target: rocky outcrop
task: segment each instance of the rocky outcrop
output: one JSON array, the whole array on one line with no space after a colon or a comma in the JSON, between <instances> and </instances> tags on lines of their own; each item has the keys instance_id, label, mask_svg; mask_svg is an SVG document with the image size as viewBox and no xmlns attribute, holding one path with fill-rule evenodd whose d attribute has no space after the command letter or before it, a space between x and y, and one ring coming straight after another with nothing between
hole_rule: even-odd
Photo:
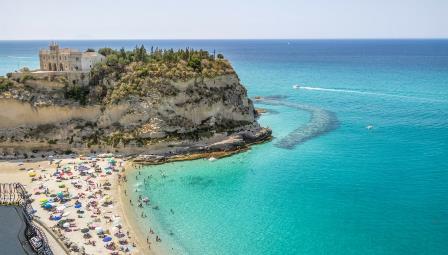
<instances>
[{"instance_id":1,"label":"rocky outcrop","mask_svg":"<svg viewBox=\"0 0 448 255\"><path fill-rule=\"evenodd\" d=\"M189 151L211 151L236 149L246 144L268 139L272 132L259 126L252 101L248 98L246 90L241 84L238 77L234 72L212 78L198 77L184 81L165 81L155 85L140 95L131 94L121 96L119 101L105 103L100 97L119 85L114 80L105 79L98 85L81 87L60 81L52 81L52 86L45 86L48 81L39 85L39 80L33 79L31 83L14 82L14 86L4 91L0 91L0 108L5 109L0 112L0 152L4 157L39 154L43 151L54 153L68 152L72 151L81 153L92 152L119 152L125 154L143 154L151 150L169 151L165 148L183 148L190 147Z\"/></svg>"}]
</instances>

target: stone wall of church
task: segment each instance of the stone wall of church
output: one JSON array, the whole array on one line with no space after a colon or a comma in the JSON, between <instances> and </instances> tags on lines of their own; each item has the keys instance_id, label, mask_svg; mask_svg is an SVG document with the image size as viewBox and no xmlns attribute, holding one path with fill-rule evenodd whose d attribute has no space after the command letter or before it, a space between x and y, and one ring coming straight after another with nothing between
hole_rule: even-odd
<instances>
[{"instance_id":1,"label":"stone wall of church","mask_svg":"<svg viewBox=\"0 0 448 255\"><path fill-rule=\"evenodd\" d=\"M81 60L82 56L82 52L52 52L44 51L39 54L40 58L40 69L47 71L80 71L82 68Z\"/></svg>"}]
</instances>

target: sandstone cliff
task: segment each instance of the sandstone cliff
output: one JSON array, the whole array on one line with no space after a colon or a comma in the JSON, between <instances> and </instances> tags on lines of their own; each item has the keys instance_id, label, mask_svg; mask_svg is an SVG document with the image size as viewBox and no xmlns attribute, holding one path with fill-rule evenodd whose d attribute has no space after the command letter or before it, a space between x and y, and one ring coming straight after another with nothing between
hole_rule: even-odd
<instances>
[{"instance_id":1,"label":"sandstone cliff","mask_svg":"<svg viewBox=\"0 0 448 255\"><path fill-rule=\"evenodd\" d=\"M63 76L33 78L32 74L26 79L5 79L1 81L4 85L0 90L0 152L3 156L39 153L43 151L59 153L73 151L82 153L95 152L118 152L126 154L141 154L156 149L167 151L167 148L203 147L207 150L231 149L248 143L270 138L270 130L261 128L257 122L254 107L239 79L226 60L224 71L210 75L204 75L204 70L209 63L202 61L203 68L201 73L195 72L182 78L175 78L162 75L156 81L151 70L144 77L136 71L150 64L130 64L118 75L112 71L98 78L94 72L90 73L92 81L88 87L69 83ZM230 142L219 145L224 141L228 141L229 135L234 139ZM46 86L50 81L52 86Z\"/></svg>"}]
</instances>

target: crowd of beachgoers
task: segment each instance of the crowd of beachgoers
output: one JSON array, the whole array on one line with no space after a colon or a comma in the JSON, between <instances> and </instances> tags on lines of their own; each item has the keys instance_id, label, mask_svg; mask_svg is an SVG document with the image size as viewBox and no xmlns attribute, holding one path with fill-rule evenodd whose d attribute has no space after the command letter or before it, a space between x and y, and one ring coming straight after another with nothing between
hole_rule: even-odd
<instances>
[{"instance_id":1,"label":"crowd of beachgoers","mask_svg":"<svg viewBox=\"0 0 448 255\"><path fill-rule=\"evenodd\" d=\"M19 170L26 171L31 181L27 188L33 200L33 207L36 211L35 216L56 235L72 253L79 254L138 254L137 237L129 232L129 228L123 221L118 200L117 187L126 181L125 170L125 161L119 158L109 157L82 157L63 159L50 159L32 168L26 168L26 164L18 163Z\"/></svg>"}]
</instances>

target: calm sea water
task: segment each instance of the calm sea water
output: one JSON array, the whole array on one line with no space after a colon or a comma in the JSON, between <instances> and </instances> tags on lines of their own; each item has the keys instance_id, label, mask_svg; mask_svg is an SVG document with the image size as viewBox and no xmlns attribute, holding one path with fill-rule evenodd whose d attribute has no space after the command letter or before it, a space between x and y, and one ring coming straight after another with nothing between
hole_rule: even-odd
<instances>
[{"instance_id":1,"label":"calm sea water","mask_svg":"<svg viewBox=\"0 0 448 255\"><path fill-rule=\"evenodd\" d=\"M163 242L179 253L196 254L448 254L448 40L404 40L268 41L142 41L146 46L202 48L221 52L230 59L251 96L285 95L284 101L316 106L336 113L340 126L334 131L307 141L290 150L276 147L275 142L309 120L309 113L281 106L256 105L273 110L258 121L272 128L276 139L271 143L256 146L248 152L217 161L199 160L144 168L138 180L132 175L128 184L134 195L149 196L159 210L145 209L149 217L140 220L146 231L150 224L163 237ZM38 66L37 50L49 44L44 41L32 42L0 42L0 75L25 65L34 68ZM61 41L61 46L81 48L110 46L132 48L141 41ZM142 178L152 176L148 186L142 185ZM302 84L302 89L292 89L293 84ZM135 208L136 218L142 212Z\"/></svg>"}]
</instances>

